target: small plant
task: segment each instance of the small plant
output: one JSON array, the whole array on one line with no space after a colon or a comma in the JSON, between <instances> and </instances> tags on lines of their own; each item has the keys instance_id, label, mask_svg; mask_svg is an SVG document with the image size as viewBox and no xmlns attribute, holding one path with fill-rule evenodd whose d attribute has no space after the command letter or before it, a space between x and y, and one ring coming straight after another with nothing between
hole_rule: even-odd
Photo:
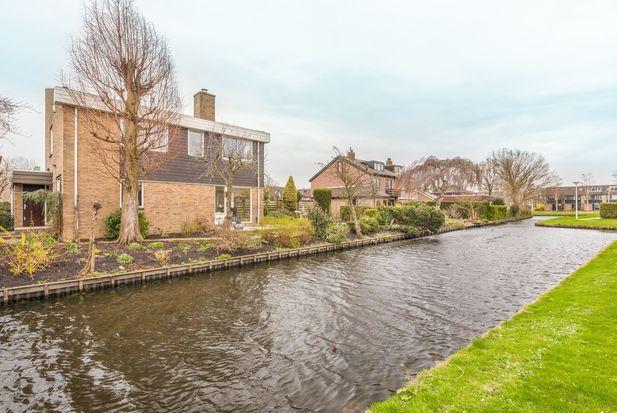
<instances>
[{"instance_id":1,"label":"small plant","mask_svg":"<svg viewBox=\"0 0 617 413\"><path fill-rule=\"evenodd\" d=\"M207 235L211 234L215 232L215 226L211 220L204 216L199 216L187 221L182 225L181 230L182 234L187 236L194 235Z\"/></svg>"},{"instance_id":2,"label":"small plant","mask_svg":"<svg viewBox=\"0 0 617 413\"><path fill-rule=\"evenodd\" d=\"M160 241L156 241L158 242L152 242L148 244L148 248L152 250L160 250L164 248L164 243Z\"/></svg>"},{"instance_id":3,"label":"small plant","mask_svg":"<svg viewBox=\"0 0 617 413\"><path fill-rule=\"evenodd\" d=\"M45 241L45 234L38 234L34 232L22 233L20 238L11 240L14 242L8 242L0 237L0 257L7 262L9 270L14 275L26 274L31 276L36 272L43 270L50 265L57 256L55 245ZM6 235L9 232L3 231Z\"/></svg>"},{"instance_id":4,"label":"small plant","mask_svg":"<svg viewBox=\"0 0 617 413\"><path fill-rule=\"evenodd\" d=\"M177 245L178 249L184 253L186 255L187 255L191 247L190 244L189 244L185 242L179 242Z\"/></svg>"},{"instance_id":5,"label":"small plant","mask_svg":"<svg viewBox=\"0 0 617 413\"><path fill-rule=\"evenodd\" d=\"M329 214L323 209L319 206L314 206L309 209L307 214L307 218L310 222L313 228L315 235L319 238L324 240L327 235L328 227L332 224L332 220Z\"/></svg>"},{"instance_id":6,"label":"small plant","mask_svg":"<svg viewBox=\"0 0 617 413\"><path fill-rule=\"evenodd\" d=\"M123 266L129 265L133 263L134 261L133 257L130 255L126 253L122 253L122 254L117 255L116 259L117 263Z\"/></svg>"},{"instance_id":7,"label":"small plant","mask_svg":"<svg viewBox=\"0 0 617 413\"><path fill-rule=\"evenodd\" d=\"M140 250L144 248L140 243L136 242L131 242L128 246L129 249L132 250Z\"/></svg>"},{"instance_id":8,"label":"small plant","mask_svg":"<svg viewBox=\"0 0 617 413\"><path fill-rule=\"evenodd\" d=\"M208 241L204 241L197 247L197 251L200 252L205 252L211 248L213 247L213 243Z\"/></svg>"},{"instance_id":9,"label":"small plant","mask_svg":"<svg viewBox=\"0 0 617 413\"><path fill-rule=\"evenodd\" d=\"M249 249L256 248L260 246L262 242L260 238L255 236L250 231L237 230L229 228L220 228L216 233L219 238L215 245L217 255L221 251L235 251L242 248Z\"/></svg>"},{"instance_id":10,"label":"small plant","mask_svg":"<svg viewBox=\"0 0 617 413\"><path fill-rule=\"evenodd\" d=\"M154 257L158 264L165 266L169 265L170 261L170 251L168 250L156 250L154 253Z\"/></svg>"},{"instance_id":11,"label":"small plant","mask_svg":"<svg viewBox=\"0 0 617 413\"><path fill-rule=\"evenodd\" d=\"M228 260L233 257L230 254L226 253L222 253L216 257L216 259L221 260Z\"/></svg>"},{"instance_id":12,"label":"small plant","mask_svg":"<svg viewBox=\"0 0 617 413\"><path fill-rule=\"evenodd\" d=\"M371 233L376 231L380 229L380 226L378 221L377 218L372 217L367 215L365 215L360 218L359 222L361 227L362 233Z\"/></svg>"},{"instance_id":13,"label":"small plant","mask_svg":"<svg viewBox=\"0 0 617 413\"><path fill-rule=\"evenodd\" d=\"M349 225L342 223L337 223L339 224L334 224L330 226L328 230L328 234L326 238L327 241L334 244L340 244L347 240L349 232Z\"/></svg>"},{"instance_id":14,"label":"small plant","mask_svg":"<svg viewBox=\"0 0 617 413\"><path fill-rule=\"evenodd\" d=\"M79 242L75 241L66 244L66 249L68 253L73 254L78 254L79 252Z\"/></svg>"}]
</instances>

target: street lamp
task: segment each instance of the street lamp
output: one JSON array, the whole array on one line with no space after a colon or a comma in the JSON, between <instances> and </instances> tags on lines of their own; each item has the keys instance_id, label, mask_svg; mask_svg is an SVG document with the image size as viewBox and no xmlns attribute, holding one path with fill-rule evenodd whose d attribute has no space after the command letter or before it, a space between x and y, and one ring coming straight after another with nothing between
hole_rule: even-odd
<instances>
[{"instance_id":1,"label":"street lamp","mask_svg":"<svg viewBox=\"0 0 617 413\"><path fill-rule=\"evenodd\" d=\"M578 181L573 181L573 184L575 184L575 219L578 220L578 185L582 182Z\"/></svg>"}]
</instances>

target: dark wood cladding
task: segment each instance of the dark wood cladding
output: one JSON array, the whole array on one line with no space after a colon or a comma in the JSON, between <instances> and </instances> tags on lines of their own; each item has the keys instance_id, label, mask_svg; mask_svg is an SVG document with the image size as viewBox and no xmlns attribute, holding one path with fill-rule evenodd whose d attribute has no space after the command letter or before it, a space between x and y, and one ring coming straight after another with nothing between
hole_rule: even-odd
<instances>
[{"instance_id":1,"label":"dark wood cladding","mask_svg":"<svg viewBox=\"0 0 617 413\"><path fill-rule=\"evenodd\" d=\"M148 172L144 178L146 180L169 182L196 183L219 185L223 185L223 181L216 174L212 174L209 167L212 157L208 152L208 141L214 139L221 139L221 135L209 132L204 132L204 139L206 152L204 157L197 157L188 155L188 128L174 128L169 130L168 150L164 153L150 151L147 155L160 161L160 166L156 169ZM234 186L257 187L257 167L250 170L239 171L234 178ZM253 151L254 161L259 163L259 170L260 186L263 186L264 156L264 142L253 142ZM215 147L221 147L218 145L211 145Z\"/></svg>"}]
</instances>

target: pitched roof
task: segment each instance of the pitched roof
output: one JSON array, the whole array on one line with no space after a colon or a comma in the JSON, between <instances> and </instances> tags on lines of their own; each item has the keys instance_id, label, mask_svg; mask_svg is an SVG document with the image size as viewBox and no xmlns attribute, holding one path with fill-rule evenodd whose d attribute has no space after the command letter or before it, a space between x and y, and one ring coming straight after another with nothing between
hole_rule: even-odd
<instances>
[{"instance_id":1,"label":"pitched roof","mask_svg":"<svg viewBox=\"0 0 617 413\"><path fill-rule=\"evenodd\" d=\"M348 158L344 156L337 156L333 158L316 173L309 179L309 183L313 180L323 172L331 165L337 160L342 160L347 162L353 165L367 173L371 175L377 175L391 177L396 177L397 175L390 171L385 169L383 170L376 170L365 163L370 162L374 162L355 159L353 160Z\"/></svg>"}]
</instances>

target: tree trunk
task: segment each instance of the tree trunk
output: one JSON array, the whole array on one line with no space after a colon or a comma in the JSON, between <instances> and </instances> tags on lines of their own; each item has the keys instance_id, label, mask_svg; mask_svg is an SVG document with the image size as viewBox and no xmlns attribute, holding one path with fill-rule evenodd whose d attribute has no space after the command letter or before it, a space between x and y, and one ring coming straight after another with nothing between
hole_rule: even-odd
<instances>
[{"instance_id":1,"label":"tree trunk","mask_svg":"<svg viewBox=\"0 0 617 413\"><path fill-rule=\"evenodd\" d=\"M93 204L92 210L91 221L91 226L89 240L88 248L89 248L87 261L86 264L80 273L80 276L87 276L95 271L95 267L96 249L94 239L95 241L95 231L97 219L98 212L102 206L97 202Z\"/></svg>"},{"instance_id":2,"label":"tree trunk","mask_svg":"<svg viewBox=\"0 0 617 413\"><path fill-rule=\"evenodd\" d=\"M350 208L351 213L354 224L354 229L358 237L362 237L362 233L358 218L357 217L355 206L352 199L350 198L349 197L348 201Z\"/></svg>"},{"instance_id":3,"label":"tree trunk","mask_svg":"<svg viewBox=\"0 0 617 413\"><path fill-rule=\"evenodd\" d=\"M437 198L435 202L435 205L436 209L440 210L441 204L443 198L443 194L440 194Z\"/></svg>"},{"instance_id":4,"label":"tree trunk","mask_svg":"<svg viewBox=\"0 0 617 413\"><path fill-rule=\"evenodd\" d=\"M233 211L232 210L232 198L233 194L232 189L232 185L227 183L226 188L225 199L226 209L226 213L223 224L224 227L228 227L232 226Z\"/></svg>"},{"instance_id":5,"label":"tree trunk","mask_svg":"<svg viewBox=\"0 0 617 413\"><path fill-rule=\"evenodd\" d=\"M118 239L118 243L124 245L134 242L142 242L143 240L140 230L138 214L139 213L138 204L138 185L130 185L128 179L123 186L123 198L121 216L121 225Z\"/></svg>"}]
</instances>

